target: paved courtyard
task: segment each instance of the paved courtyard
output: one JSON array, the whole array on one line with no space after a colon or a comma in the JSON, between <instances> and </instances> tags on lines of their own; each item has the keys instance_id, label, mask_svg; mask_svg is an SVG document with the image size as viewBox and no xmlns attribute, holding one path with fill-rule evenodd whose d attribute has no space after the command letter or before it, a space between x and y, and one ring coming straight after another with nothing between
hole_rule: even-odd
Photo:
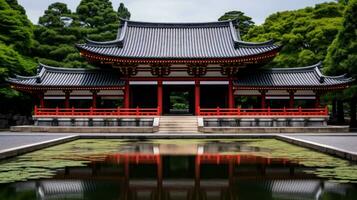
<instances>
[{"instance_id":1,"label":"paved courtyard","mask_svg":"<svg viewBox=\"0 0 357 200\"><path fill-rule=\"evenodd\" d=\"M63 135L51 134L53 135L46 134L48 135L42 134L38 134L33 135L25 134L2 133L0 135L0 151L1 151L21 146L34 144L37 143L49 141L54 139L58 139L64 137L69 135Z\"/></svg>"},{"instance_id":2,"label":"paved courtyard","mask_svg":"<svg viewBox=\"0 0 357 200\"><path fill-rule=\"evenodd\" d=\"M345 151L347 151L357 153L357 134L352 134L352 133L349 135L299 135L289 135L290 138L294 138L305 141L317 143L321 145L328 146L339 149Z\"/></svg>"}]
</instances>

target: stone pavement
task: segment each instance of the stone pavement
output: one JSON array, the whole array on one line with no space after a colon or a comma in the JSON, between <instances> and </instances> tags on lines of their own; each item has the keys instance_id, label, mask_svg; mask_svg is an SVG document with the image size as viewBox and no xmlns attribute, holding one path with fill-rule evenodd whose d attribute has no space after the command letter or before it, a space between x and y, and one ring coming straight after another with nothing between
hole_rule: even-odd
<instances>
[{"instance_id":1,"label":"stone pavement","mask_svg":"<svg viewBox=\"0 0 357 200\"><path fill-rule=\"evenodd\" d=\"M334 147L343 150L357 153L357 135L353 134L354 135L344 135L338 136L320 135L322 136L316 135L311 135L307 136L301 135L290 135L290 137L302 140L304 140L312 142L319 143L319 144Z\"/></svg>"},{"instance_id":2,"label":"stone pavement","mask_svg":"<svg viewBox=\"0 0 357 200\"><path fill-rule=\"evenodd\" d=\"M73 135L42 134L15 134L11 133L1 132L0 135L0 159L8 158L20 155L26 153L55 145L60 144L67 142L72 141L78 138L77 136Z\"/></svg>"},{"instance_id":3,"label":"stone pavement","mask_svg":"<svg viewBox=\"0 0 357 200\"><path fill-rule=\"evenodd\" d=\"M4 135L6 134L1 134L0 137L0 151L26 145L30 145L36 143L38 143L61 138L68 135L42 135L44 134L38 135L26 135L12 134Z\"/></svg>"},{"instance_id":4,"label":"stone pavement","mask_svg":"<svg viewBox=\"0 0 357 200\"><path fill-rule=\"evenodd\" d=\"M295 144L301 146L325 153L353 161L357 161L357 134L353 133L344 134L326 135L314 134L316 135L277 135L276 138L281 140Z\"/></svg>"}]
</instances>

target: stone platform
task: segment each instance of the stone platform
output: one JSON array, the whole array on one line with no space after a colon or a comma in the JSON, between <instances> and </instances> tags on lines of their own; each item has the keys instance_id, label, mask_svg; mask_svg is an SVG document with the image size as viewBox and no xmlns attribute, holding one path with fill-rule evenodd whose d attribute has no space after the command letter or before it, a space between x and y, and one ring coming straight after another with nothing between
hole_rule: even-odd
<instances>
[{"instance_id":1,"label":"stone platform","mask_svg":"<svg viewBox=\"0 0 357 200\"><path fill-rule=\"evenodd\" d=\"M34 132L61 133L153 133L158 131L158 126L142 127L118 127L120 126L112 127L85 127L63 126L14 126L9 129L13 132Z\"/></svg>"},{"instance_id":2,"label":"stone platform","mask_svg":"<svg viewBox=\"0 0 357 200\"><path fill-rule=\"evenodd\" d=\"M201 132L206 133L273 133L326 133L335 133L339 132L341 133L345 133L349 132L349 127L347 126L337 126L315 127L207 127L199 126L198 130Z\"/></svg>"}]
</instances>

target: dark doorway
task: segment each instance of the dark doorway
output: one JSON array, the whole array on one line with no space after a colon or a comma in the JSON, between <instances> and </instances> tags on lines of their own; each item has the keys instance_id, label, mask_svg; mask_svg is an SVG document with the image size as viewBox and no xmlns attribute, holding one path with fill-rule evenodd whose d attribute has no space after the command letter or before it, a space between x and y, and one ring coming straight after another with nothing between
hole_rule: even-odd
<instances>
[{"instance_id":1,"label":"dark doorway","mask_svg":"<svg viewBox=\"0 0 357 200\"><path fill-rule=\"evenodd\" d=\"M156 108L157 106L157 85L133 85L135 86L130 86L131 102L131 103L130 107L135 108L137 107L142 108Z\"/></svg>"},{"instance_id":2,"label":"dark doorway","mask_svg":"<svg viewBox=\"0 0 357 200\"><path fill-rule=\"evenodd\" d=\"M163 112L164 114L173 115L190 115L194 114L194 86L192 85L164 85L163 88Z\"/></svg>"},{"instance_id":3,"label":"dark doorway","mask_svg":"<svg viewBox=\"0 0 357 200\"><path fill-rule=\"evenodd\" d=\"M227 108L228 106L228 86L226 85L201 85L200 106L202 108L214 108L218 107L223 108Z\"/></svg>"}]
</instances>

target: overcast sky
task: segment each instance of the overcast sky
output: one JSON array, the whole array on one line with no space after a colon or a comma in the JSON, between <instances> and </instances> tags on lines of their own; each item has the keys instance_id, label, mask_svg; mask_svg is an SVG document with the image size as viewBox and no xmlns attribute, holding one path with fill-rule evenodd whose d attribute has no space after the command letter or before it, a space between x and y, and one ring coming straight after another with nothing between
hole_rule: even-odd
<instances>
[{"instance_id":1,"label":"overcast sky","mask_svg":"<svg viewBox=\"0 0 357 200\"><path fill-rule=\"evenodd\" d=\"M128 7L132 15L131 19L139 21L168 22L192 22L215 21L223 14L228 11L235 10L243 11L247 15L253 18L253 21L259 24L263 23L266 17L273 13L278 11L291 10L313 5L319 3L329 1L327 0L112 0L114 9L117 10L119 3L122 2ZM72 11L74 11L81 0L18 0L21 5L25 7L28 15L32 22L37 23L39 16L43 15L45 9L53 2L62 2L67 4Z\"/></svg>"}]
</instances>

